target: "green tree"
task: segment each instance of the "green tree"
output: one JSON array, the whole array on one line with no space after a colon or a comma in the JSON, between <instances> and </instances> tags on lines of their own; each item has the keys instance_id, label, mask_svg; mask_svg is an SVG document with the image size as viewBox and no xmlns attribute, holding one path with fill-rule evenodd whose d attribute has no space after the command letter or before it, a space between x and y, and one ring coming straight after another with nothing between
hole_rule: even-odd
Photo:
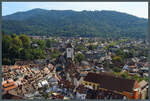
<instances>
[{"instance_id":1,"label":"green tree","mask_svg":"<svg viewBox=\"0 0 150 101\"><path fill-rule=\"evenodd\" d=\"M31 53L30 49L27 49L25 48L21 50L20 53L20 58L24 60L28 60L32 59Z\"/></svg>"},{"instance_id":2,"label":"green tree","mask_svg":"<svg viewBox=\"0 0 150 101\"><path fill-rule=\"evenodd\" d=\"M130 58L130 53L128 52L124 52L124 58Z\"/></svg>"},{"instance_id":3,"label":"green tree","mask_svg":"<svg viewBox=\"0 0 150 101\"><path fill-rule=\"evenodd\" d=\"M2 37L6 34L4 33L6 32L2 31Z\"/></svg>"},{"instance_id":4,"label":"green tree","mask_svg":"<svg viewBox=\"0 0 150 101\"><path fill-rule=\"evenodd\" d=\"M123 56L124 54L123 50L119 49L116 51L116 55L119 56Z\"/></svg>"},{"instance_id":5,"label":"green tree","mask_svg":"<svg viewBox=\"0 0 150 101\"><path fill-rule=\"evenodd\" d=\"M82 50L86 50L86 48L82 45L78 45L77 48L77 50L81 51Z\"/></svg>"},{"instance_id":6,"label":"green tree","mask_svg":"<svg viewBox=\"0 0 150 101\"><path fill-rule=\"evenodd\" d=\"M35 59L44 59L45 57L45 52L41 49L32 49L31 52L33 61Z\"/></svg>"},{"instance_id":7,"label":"green tree","mask_svg":"<svg viewBox=\"0 0 150 101\"><path fill-rule=\"evenodd\" d=\"M22 48L22 42L19 38L18 36L14 37L12 40L12 44L9 50L10 58L13 59L19 58L20 52L20 51Z\"/></svg>"},{"instance_id":8,"label":"green tree","mask_svg":"<svg viewBox=\"0 0 150 101\"><path fill-rule=\"evenodd\" d=\"M97 45L89 45L88 49L89 47L89 50L93 50L97 48Z\"/></svg>"},{"instance_id":9,"label":"green tree","mask_svg":"<svg viewBox=\"0 0 150 101\"><path fill-rule=\"evenodd\" d=\"M115 66L120 67L120 66L123 62L123 59L119 56L115 56L112 58L112 62L113 62Z\"/></svg>"},{"instance_id":10,"label":"green tree","mask_svg":"<svg viewBox=\"0 0 150 101\"><path fill-rule=\"evenodd\" d=\"M29 48L30 46L30 38L27 36L23 34L19 36L19 38L22 42L23 46L23 48Z\"/></svg>"},{"instance_id":11,"label":"green tree","mask_svg":"<svg viewBox=\"0 0 150 101\"><path fill-rule=\"evenodd\" d=\"M17 46L18 48L22 48L22 42L17 35L16 37L12 39L13 46Z\"/></svg>"},{"instance_id":12,"label":"green tree","mask_svg":"<svg viewBox=\"0 0 150 101\"><path fill-rule=\"evenodd\" d=\"M52 46L52 40L48 39L47 41L46 39L46 47L51 48Z\"/></svg>"},{"instance_id":13,"label":"green tree","mask_svg":"<svg viewBox=\"0 0 150 101\"><path fill-rule=\"evenodd\" d=\"M16 34L11 35L7 35L3 34L2 41L2 63L6 65L14 64L17 61L21 59L22 60L28 60L41 59L45 58L46 54L45 55L45 50L41 48L44 48L45 46L45 42L44 40L40 41L42 40L38 40L32 41L39 43L40 45L40 47L36 49L32 49L30 46L30 38L28 36L24 35L17 36Z\"/></svg>"},{"instance_id":14,"label":"green tree","mask_svg":"<svg viewBox=\"0 0 150 101\"><path fill-rule=\"evenodd\" d=\"M128 72L123 72L123 74L122 72L120 76L123 78L127 79L131 79L131 77Z\"/></svg>"},{"instance_id":15,"label":"green tree","mask_svg":"<svg viewBox=\"0 0 150 101\"><path fill-rule=\"evenodd\" d=\"M121 72L121 69L117 67L115 67L114 66L113 71L118 73Z\"/></svg>"},{"instance_id":16,"label":"green tree","mask_svg":"<svg viewBox=\"0 0 150 101\"><path fill-rule=\"evenodd\" d=\"M133 79L139 81L140 79L138 75L137 74L133 76Z\"/></svg>"},{"instance_id":17,"label":"green tree","mask_svg":"<svg viewBox=\"0 0 150 101\"><path fill-rule=\"evenodd\" d=\"M12 38L8 35L3 35L2 40L2 54L9 53L9 49L12 45Z\"/></svg>"},{"instance_id":18,"label":"green tree","mask_svg":"<svg viewBox=\"0 0 150 101\"><path fill-rule=\"evenodd\" d=\"M44 49L46 46L46 41L44 40L37 40L37 44L38 44L40 49Z\"/></svg>"},{"instance_id":19,"label":"green tree","mask_svg":"<svg viewBox=\"0 0 150 101\"><path fill-rule=\"evenodd\" d=\"M106 69L110 68L110 66L109 61L106 60L102 63L104 63L104 68L108 68Z\"/></svg>"},{"instance_id":20,"label":"green tree","mask_svg":"<svg viewBox=\"0 0 150 101\"><path fill-rule=\"evenodd\" d=\"M134 58L135 54L135 51L132 47L131 52L131 53Z\"/></svg>"},{"instance_id":21,"label":"green tree","mask_svg":"<svg viewBox=\"0 0 150 101\"><path fill-rule=\"evenodd\" d=\"M59 50L56 49L56 51L55 49L52 55L52 58L57 58L60 54Z\"/></svg>"},{"instance_id":22,"label":"green tree","mask_svg":"<svg viewBox=\"0 0 150 101\"><path fill-rule=\"evenodd\" d=\"M85 55L81 53L79 53L75 55L75 59L79 62L82 62L80 61L85 60Z\"/></svg>"},{"instance_id":23,"label":"green tree","mask_svg":"<svg viewBox=\"0 0 150 101\"><path fill-rule=\"evenodd\" d=\"M136 73L133 77L133 79L138 81L139 82L143 80L148 81L148 77L139 77Z\"/></svg>"},{"instance_id":24,"label":"green tree","mask_svg":"<svg viewBox=\"0 0 150 101\"><path fill-rule=\"evenodd\" d=\"M12 59L19 58L20 52L20 48L18 46L14 45L10 48L9 52L11 60Z\"/></svg>"},{"instance_id":25,"label":"green tree","mask_svg":"<svg viewBox=\"0 0 150 101\"><path fill-rule=\"evenodd\" d=\"M12 34L11 37L14 38L18 36L16 34Z\"/></svg>"},{"instance_id":26,"label":"green tree","mask_svg":"<svg viewBox=\"0 0 150 101\"><path fill-rule=\"evenodd\" d=\"M3 58L2 60L2 64L5 65L11 65L11 60L8 58Z\"/></svg>"}]
</instances>

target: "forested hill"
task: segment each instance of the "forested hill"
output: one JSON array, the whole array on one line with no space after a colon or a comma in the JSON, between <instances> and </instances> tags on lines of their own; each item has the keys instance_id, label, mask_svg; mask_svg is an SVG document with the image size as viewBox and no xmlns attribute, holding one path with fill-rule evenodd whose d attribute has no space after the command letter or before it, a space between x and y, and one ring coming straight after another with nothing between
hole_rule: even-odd
<instances>
[{"instance_id":1,"label":"forested hill","mask_svg":"<svg viewBox=\"0 0 150 101\"><path fill-rule=\"evenodd\" d=\"M148 20L127 14L114 11L104 11L106 10L100 11L83 11L79 12L70 10L66 10L62 11L58 10L51 10L37 9L33 9L25 12L18 12L10 15L4 16L2 18L3 22L2 23L2 28L5 33L10 34L14 33L19 34L36 35L57 36L71 36L92 37L98 37L96 36L105 37L121 37L119 36L127 37L125 36L132 37L142 38L146 37L147 33Z\"/></svg>"}]
</instances>

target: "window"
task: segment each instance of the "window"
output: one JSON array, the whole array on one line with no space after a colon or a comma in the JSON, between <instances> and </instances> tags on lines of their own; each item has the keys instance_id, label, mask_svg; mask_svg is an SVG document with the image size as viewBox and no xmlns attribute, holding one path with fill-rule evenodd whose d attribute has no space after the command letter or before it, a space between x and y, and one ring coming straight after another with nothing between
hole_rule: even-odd
<instances>
[{"instance_id":1,"label":"window","mask_svg":"<svg viewBox=\"0 0 150 101\"><path fill-rule=\"evenodd\" d=\"M95 85L93 85L93 89L95 89Z\"/></svg>"}]
</instances>

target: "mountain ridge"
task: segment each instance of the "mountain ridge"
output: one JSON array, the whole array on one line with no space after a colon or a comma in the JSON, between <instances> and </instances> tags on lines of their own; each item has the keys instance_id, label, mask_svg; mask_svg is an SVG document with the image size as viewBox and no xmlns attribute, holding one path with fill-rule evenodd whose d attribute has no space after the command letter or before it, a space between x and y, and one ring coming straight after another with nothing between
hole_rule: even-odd
<instances>
[{"instance_id":1,"label":"mountain ridge","mask_svg":"<svg viewBox=\"0 0 150 101\"><path fill-rule=\"evenodd\" d=\"M33 11L67 11L80 12L106 12L104 11L108 12L106 11L111 12L116 12L129 15L134 16L138 18L139 18L143 19L148 20L147 18L139 17L138 17L134 15L123 12L118 11L114 10L93 10L95 11L85 10L80 11L72 10L51 10L39 8L35 8L30 10L24 11L19 11L12 14L7 14L9 15L1 16L3 17L11 15L18 13L23 13Z\"/></svg>"},{"instance_id":2,"label":"mountain ridge","mask_svg":"<svg viewBox=\"0 0 150 101\"><path fill-rule=\"evenodd\" d=\"M37 35L58 36L71 36L92 37L110 37L121 37L121 36L125 37L129 36L130 37L146 37L147 33L147 26L148 20L144 18L140 18L129 14L116 11L110 11L106 10L98 11L83 11L63 10L51 10L37 9L33 9L28 11L22 12L17 12L13 14L5 16L2 17L3 21L2 28L7 34L14 33L18 34Z\"/></svg>"}]
</instances>

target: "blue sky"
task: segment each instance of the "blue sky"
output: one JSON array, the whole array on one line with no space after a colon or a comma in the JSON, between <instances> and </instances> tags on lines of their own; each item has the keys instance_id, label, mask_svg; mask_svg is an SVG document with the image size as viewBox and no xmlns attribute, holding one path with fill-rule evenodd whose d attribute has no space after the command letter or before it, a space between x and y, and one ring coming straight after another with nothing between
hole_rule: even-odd
<instances>
[{"instance_id":1,"label":"blue sky","mask_svg":"<svg viewBox=\"0 0 150 101\"><path fill-rule=\"evenodd\" d=\"M91 11L98 10L113 10L130 14L140 17L144 18L148 18L148 2L2 2L2 16L7 15L20 11L25 11L36 8L39 8L51 10L73 10L78 11L87 10Z\"/></svg>"}]
</instances>

